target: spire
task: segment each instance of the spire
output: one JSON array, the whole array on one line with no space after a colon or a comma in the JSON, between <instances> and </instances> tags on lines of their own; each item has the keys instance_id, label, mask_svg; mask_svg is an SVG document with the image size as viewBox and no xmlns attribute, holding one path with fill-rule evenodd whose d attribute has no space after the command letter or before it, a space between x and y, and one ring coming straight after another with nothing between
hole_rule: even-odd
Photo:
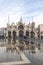
<instances>
[{"instance_id":1,"label":"spire","mask_svg":"<svg viewBox=\"0 0 43 65\"><path fill-rule=\"evenodd\" d=\"M29 20L29 24L30 26L30 22Z\"/></svg>"},{"instance_id":2,"label":"spire","mask_svg":"<svg viewBox=\"0 0 43 65\"><path fill-rule=\"evenodd\" d=\"M30 21L29 19L29 23L30 25Z\"/></svg>"},{"instance_id":3,"label":"spire","mask_svg":"<svg viewBox=\"0 0 43 65\"><path fill-rule=\"evenodd\" d=\"M9 14L8 16L8 20L7 25L9 25Z\"/></svg>"},{"instance_id":4,"label":"spire","mask_svg":"<svg viewBox=\"0 0 43 65\"><path fill-rule=\"evenodd\" d=\"M20 22L22 22L22 16L20 19Z\"/></svg>"},{"instance_id":5,"label":"spire","mask_svg":"<svg viewBox=\"0 0 43 65\"><path fill-rule=\"evenodd\" d=\"M29 22L29 28L31 25L29 20Z\"/></svg>"},{"instance_id":6,"label":"spire","mask_svg":"<svg viewBox=\"0 0 43 65\"><path fill-rule=\"evenodd\" d=\"M8 16L8 24L9 22L9 14Z\"/></svg>"},{"instance_id":7,"label":"spire","mask_svg":"<svg viewBox=\"0 0 43 65\"><path fill-rule=\"evenodd\" d=\"M32 17L32 23L33 21L33 15Z\"/></svg>"}]
</instances>

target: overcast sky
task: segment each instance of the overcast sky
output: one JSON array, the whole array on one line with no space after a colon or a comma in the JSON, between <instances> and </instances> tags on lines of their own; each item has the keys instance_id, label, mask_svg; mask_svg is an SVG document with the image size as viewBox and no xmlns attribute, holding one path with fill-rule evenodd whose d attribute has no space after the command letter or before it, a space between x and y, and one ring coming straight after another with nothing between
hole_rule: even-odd
<instances>
[{"instance_id":1,"label":"overcast sky","mask_svg":"<svg viewBox=\"0 0 43 65\"><path fill-rule=\"evenodd\" d=\"M30 22L28 21L32 22L32 17L33 19L33 20L36 24L37 25L42 24L43 22L43 0L0 0L0 27L6 27L6 25L8 21L8 15L9 17L9 23L13 23L11 22L17 23L20 19L21 16L23 18L23 22L28 23Z\"/></svg>"}]
</instances>

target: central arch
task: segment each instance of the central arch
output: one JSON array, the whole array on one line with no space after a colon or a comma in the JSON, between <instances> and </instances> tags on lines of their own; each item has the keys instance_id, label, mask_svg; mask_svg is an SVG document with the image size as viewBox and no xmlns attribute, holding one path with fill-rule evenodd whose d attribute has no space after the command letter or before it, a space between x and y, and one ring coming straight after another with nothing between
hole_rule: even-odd
<instances>
[{"instance_id":1,"label":"central arch","mask_svg":"<svg viewBox=\"0 0 43 65\"><path fill-rule=\"evenodd\" d=\"M24 34L23 30L20 30L19 32L19 36L22 37Z\"/></svg>"}]
</instances>

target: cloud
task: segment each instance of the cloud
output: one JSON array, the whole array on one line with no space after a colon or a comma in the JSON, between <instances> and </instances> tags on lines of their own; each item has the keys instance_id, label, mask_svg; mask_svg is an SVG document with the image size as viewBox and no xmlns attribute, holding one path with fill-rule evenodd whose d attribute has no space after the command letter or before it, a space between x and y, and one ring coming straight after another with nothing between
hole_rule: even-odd
<instances>
[{"instance_id":1,"label":"cloud","mask_svg":"<svg viewBox=\"0 0 43 65\"><path fill-rule=\"evenodd\" d=\"M1 0L0 3L0 27L6 27L6 25L8 21L8 14L9 16L9 21L10 23L14 22L14 23L18 22L21 16L23 17L23 22L28 23L30 22L28 21L32 22L32 16L33 18L33 19L36 23L36 25L43 23L43 0Z\"/></svg>"},{"instance_id":2,"label":"cloud","mask_svg":"<svg viewBox=\"0 0 43 65\"><path fill-rule=\"evenodd\" d=\"M43 24L43 13L41 14L40 14L36 16L35 16L33 20L35 21L36 25Z\"/></svg>"}]
</instances>

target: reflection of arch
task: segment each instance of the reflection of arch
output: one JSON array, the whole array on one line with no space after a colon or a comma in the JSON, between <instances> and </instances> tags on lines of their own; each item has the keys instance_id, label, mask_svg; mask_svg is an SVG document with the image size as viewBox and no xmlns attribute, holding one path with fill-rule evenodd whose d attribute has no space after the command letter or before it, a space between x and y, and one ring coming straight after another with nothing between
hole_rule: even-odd
<instances>
[{"instance_id":1,"label":"reflection of arch","mask_svg":"<svg viewBox=\"0 0 43 65\"><path fill-rule=\"evenodd\" d=\"M13 31L13 40L15 40L16 36L16 31Z\"/></svg>"},{"instance_id":2,"label":"reflection of arch","mask_svg":"<svg viewBox=\"0 0 43 65\"><path fill-rule=\"evenodd\" d=\"M29 31L26 31L26 36L29 36Z\"/></svg>"},{"instance_id":3,"label":"reflection of arch","mask_svg":"<svg viewBox=\"0 0 43 65\"><path fill-rule=\"evenodd\" d=\"M33 42L31 42L31 47L32 53L35 53L35 43Z\"/></svg>"},{"instance_id":4,"label":"reflection of arch","mask_svg":"<svg viewBox=\"0 0 43 65\"><path fill-rule=\"evenodd\" d=\"M34 42L31 42L31 44L34 44Z\"/></svg>"},{"instance_id":5,"label":"reflection of arch","mask_svg":"<svg viewBox=\"0 0 43 65\"><path fill-rule=\"evenodd\" d=\"M27 46L29 43L29 41L24 42L26 43Z\"/></svg>"},{"instance_id":6,"label":"reflection of arch","mask_svg":"<svg viewBox=\"0 0 43 65\"><path fill-rule=\"evenodd\" d=\"M34 31L31 31L31 38L34 38L35 36L35 35Z\"/></svg>"},{"instance_id":7,"label":"reflection of arch","mask_svg":"<svg viewBox=\"0 0 43 65\"><path fill-rule=\"evenodd\" d=\"M6 43L11 44L11 40L12 39L8 38L8 42Z\"/></svg>"},{"instance_id":8,"label":"reflection of arch","mask_svg":"<svg viewBox=\"0 0 43 65\"><path fill-rule=\"evenodd\" d=\"M12 38L11 37L11 31L8 31L8 37Z\"/></svg>"},{"instance_id":9,"label":"reflection of arch","mask_svg":"<svg viewBox=\"0 0 43 65\"><path fill-rule=\"evenodd\" d=\"M19 34L20 37L23 36L24 33L22 29L21 31L20 29Z\"/></svg>"},{"instance_id":10,"label":"reflection of arch","mask_svg":"<svg viewBox=\"0 0 43 65\"><path fill-rule=\"evenodd\" d=\"M19 29L24 29L23 25L19 25L18 28Z\"/></svg>"},{"instance_id":11,"label":"reflection of arch","mask_svg":"<svg viewBox=\"0 0 43 65\"><path fill-rule=\"evenodd\" d=\"M25 34L26 34L26 38L29 37L29 31L27 30ZM29 43L29 41L24 42L26 43L27 46Z\"/></svg>"}]
</instances>

